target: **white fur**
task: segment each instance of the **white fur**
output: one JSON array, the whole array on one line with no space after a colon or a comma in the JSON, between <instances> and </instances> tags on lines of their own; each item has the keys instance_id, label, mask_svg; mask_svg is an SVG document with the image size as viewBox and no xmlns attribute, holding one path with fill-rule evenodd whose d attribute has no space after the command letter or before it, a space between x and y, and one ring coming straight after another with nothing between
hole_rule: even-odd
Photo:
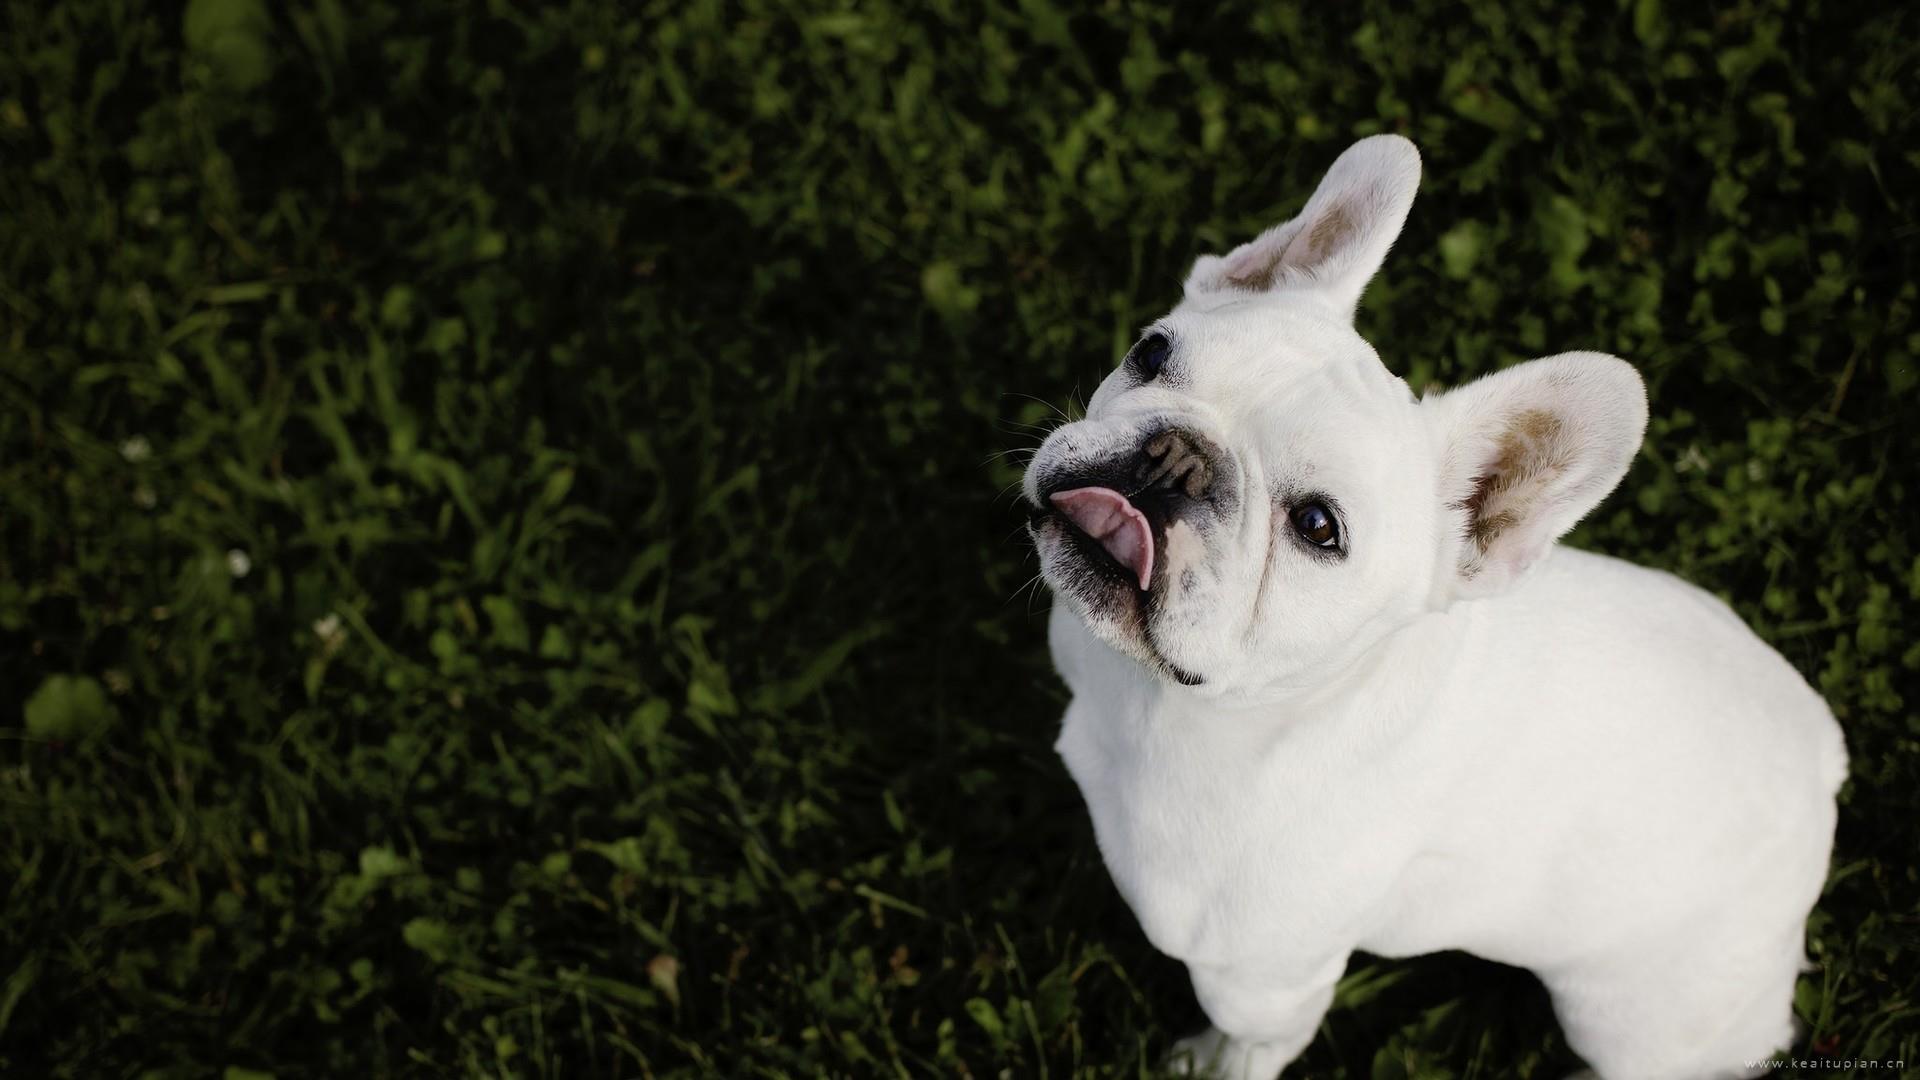
<instances>
[{"instance_id":1,"label":"white fur","mask_svg":"<svg viewBox=\"0 0 1920 1080\"><path fill-rule=\"evenodd\" d=\"M1549 990L1572 1047L1606 1078L1734 1076L1791 1040L1793 984L1802 965L1804 921L1824 883L1846 750L1830 711L1799 675L1716 598L1667 574L1554 544L1616 485L1638 447L1646 419L1644 391L1631 366L1600 354L1571 354L1522 365L1420 402L1351 328L1352 308L1400 229L1418 183L1418 154L1403 138L1365 139L1340 158L1301 216L1227 255L1196 262L1183 302L1154 326L1175 342L1166 373L1145 385L1120 370L1093 397L1086 418L1052 434L1029 469L1027 495L1040 506L1042 477L1131 451L1151 425L1175 421L1211 439L1233 459L1232 512L1167 542L1147 613L1135 623L1084 600L1074 554L1041 536L1043 569L1059 594L1049 629L1056 664L1073 694L1057 747L1086 798L1109 870L1155 946L1185 962L1214 1029L1181 1045L1182 1059L1239 1077L1273 1078L1309 1042L1354 949L1394 958L1454 948L1536 971ZM1310 493L1339 500L1349 553L1331 560L1297 542L1287 511ZM1162 662L1202 680L1179 685Z\"/></svg>"}]
</instances>

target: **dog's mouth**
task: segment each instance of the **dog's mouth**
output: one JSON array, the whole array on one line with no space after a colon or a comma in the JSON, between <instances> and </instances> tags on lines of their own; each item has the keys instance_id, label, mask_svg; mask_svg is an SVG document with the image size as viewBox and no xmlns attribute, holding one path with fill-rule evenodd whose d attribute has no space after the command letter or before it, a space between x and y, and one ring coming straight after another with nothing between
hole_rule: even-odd
<instances>
[{"instance_id":1,"label":"dog's mouth","mask_svg":"<svg viewBox=\"0 0 1920 1080\"><path fill-rule=\"evenodd\" d=\"M1193 432L1169 428L1148 436L1136 453L1062 467L1044 463L1029 511L1029 524L1048 582L1083 605L1097 633L1181 683L1197 686L1201 678L1174 665L1156 641L1156 613L1173 598L1175 558L1170 558L1169 529L1176 523L1187 523L1203 538L1238 503L1232 460L1214 444Z\"/></svg>"},{"instance_id":2,"label":"dog's mouth","mask_svg":"<svg viewBox=\"0 0 1920 1080\"><path fill-rule=\"evenodd\" d=\"M1114 642L1183 686L1200 686L1203 678L1174 664L1155 641L1153 616L1158 603L1157 591L1165 591L1165 562L1155 556L1166 551L1166 527L1172 511L1164 502L1136 494L1133 498L1105 486L1081 486L1048 494L1045 508L1035 508L1030 523L1036 542L1044 548L1050 539L1074 552L1078 571L1054 580L1056 588L1066 588L1091 610L1105 616L1110 632L1122 637Z\"/></svg>"},{"instance_id":3,"label":"dog's mouth","mask_svg":"<svg viewBox=\"0 0 1920 1080\"><path fill-rule=\"evenodd\" d=\"M1084 486L1054 492L1047 496L1048 508L1036 508L1035 518L1054 518L1062 523L1067 540L1078 549L1090 567L1137 588L1142 594L1150 592L1156 564L1156 552L1165 546L1155 536L1164 537L1164 515L1150 515L1149 510L1160 510L1150 502L1140 506L1120 492L1105 486Z\"/></svg>"}]
</instances>

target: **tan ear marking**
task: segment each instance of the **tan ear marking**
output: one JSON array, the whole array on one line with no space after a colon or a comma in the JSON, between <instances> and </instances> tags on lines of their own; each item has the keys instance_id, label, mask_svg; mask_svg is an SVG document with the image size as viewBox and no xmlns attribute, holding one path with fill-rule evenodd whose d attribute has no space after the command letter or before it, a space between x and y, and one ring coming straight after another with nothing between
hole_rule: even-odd
<instances>
[{"instance_id":1,"label":"tan ear marking","mask_svg":"<svg viewBox=\"0 0 1920 1080\"><path fill-rule=\"evenodd\" d=\"M1344 242L1355 230L1355 225L1343 203L1330 208L1315 225L1308 238L1310 257L1316 261L1324 257L1332 250Z\"/></svg>"},{"instance_id":2,"label":"tan ear marking","mask_svg":"<svg viewBox=\"0 0 1920 1080\"><path fill-rule=\"evenodd\" d=\"M1515 417L1513 426L1510 430L1510 437L1537 443L1557 438L1563 424L1556 415L1545 410L1528 410Z\"/></svg>"},{"instance_id":3,"label":"tan ear marking","mask_svg":"<svg viewBox=\"0 0 1920 1080\"><path fill-rule=\"evenodd\" d=\"M1348 240L1357 231L1357 224L1344 203L1334 205L1321 214L1307 234L1295 236L1286 249L1264 263L1227 276L1226 283L1231 287L1253 291L1265 291L1272 288L1282 267L1289 265L1289 257L1304 240L1306 253L1304 265L1295 259L1295 265L1314 266Z\"/></svg>"},{"instance_id":4,"label":"tan ear marking","mask_svg":"<svg viewBox=\"0 0 1920 1080\"><path fill-rule=\"evenodd\" d=\"M1274 274L1278 265L1278 259L1250 269L1244 273L1229 276L1227 280L1231 286L1252 291L1264 291L1272 287Z\"/></svg>"},{"instance_id":5,"label":"tan ear marking","mask_svg":"<svg viewBox=\"0 0 1920 1080\"><path fill-rule=\"evenodd\" d=\"M1470 495L1458 505L1467 512L1467 534L1478 553L1484 555L1500 535L1520 522L1543 489L1567 467L1569 450L1561 437L1563 421L1548 410L1534 409L1514 414L1499 439L1495 456L1475 481ZM1468 567L1468 577L1478 568Z\"/></svg>"}]
</instances>

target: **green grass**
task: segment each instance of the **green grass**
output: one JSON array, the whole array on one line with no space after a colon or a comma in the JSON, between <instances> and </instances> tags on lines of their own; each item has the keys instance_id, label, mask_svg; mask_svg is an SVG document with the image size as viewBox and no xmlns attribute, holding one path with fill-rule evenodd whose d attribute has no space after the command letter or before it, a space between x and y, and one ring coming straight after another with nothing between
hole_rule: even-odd
<instances>
[{"instance_id":1,"label":"green grass","mask_svg":"<svg viewBox=\"0 0 1920 1080\"><path fill-rule=\"evenodd\" d=\"M1803 1054L1920 1061L1920 699L1916 267L1916 18L1863 4L1520 4L1464 19L1452 4L1077 5L1048 0L860 4L301 4L6 1L0 57L0 1071L9 1076L1139 1076L1200 1018L1178 965L1152 952L1107 881L1076 791L1049 749L1062 704L1008 484L1054 408L1090 391L1140 323L1172 304L1187 262L1288 215L1352 137L1390 129L1420 143L1428 173L1408 230L1362 309L1361 328L1412 384L1452 383L1526 356L1586 347L1631 357L1648 378L1655 416L1643 456L1577 542L1676 571L1723 594L1830 698L1854 752L1830 890L1814 917ZM1537 984L1521 973L1453 955L1400 964L1358 960L1301 1073L1343 1077L1559 1075L1573 1065Z\"/></svg>"}]
</instances>

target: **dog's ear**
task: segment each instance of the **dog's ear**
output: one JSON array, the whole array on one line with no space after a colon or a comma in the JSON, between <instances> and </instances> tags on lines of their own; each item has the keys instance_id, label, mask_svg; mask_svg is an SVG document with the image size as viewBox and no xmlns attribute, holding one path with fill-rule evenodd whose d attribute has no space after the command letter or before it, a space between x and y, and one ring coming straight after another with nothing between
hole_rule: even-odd
<instances>
[{"instance_id":1,"label":"dog's ear","mask_svg":"<svg viewBox=\"0 0 1920 1080\"><path fill-rule=\"evenodd\" d=\"M1301 213L1223 256L1203 256L1196 261L1183 288L1190 298L1230 290L1248 292L1295 289L1320 296L1344 317L1350 320L1364 288L1379 267L1404 224L1419 183L1421 161L1413 143L1397 135L1376 135L1356 142L1336 160Z\"/></svg>"},{"instance_id":2,"label":"dog's ear","mask_svg":"<svg viewBox=\"0 0 1920 1080\"><path fill-rule=\"evenodd\" d=\"M1452 572L1454 596L1470 597L1494 594L1517 580L1620 482L1641 444L1648 416L1644 384L1634 368L1620 359L1599 353L1568 353L1517 365L1423 402L1438 449L1442 529L1448 530L1442 575Z\"/></svg>"}]
</instances>

